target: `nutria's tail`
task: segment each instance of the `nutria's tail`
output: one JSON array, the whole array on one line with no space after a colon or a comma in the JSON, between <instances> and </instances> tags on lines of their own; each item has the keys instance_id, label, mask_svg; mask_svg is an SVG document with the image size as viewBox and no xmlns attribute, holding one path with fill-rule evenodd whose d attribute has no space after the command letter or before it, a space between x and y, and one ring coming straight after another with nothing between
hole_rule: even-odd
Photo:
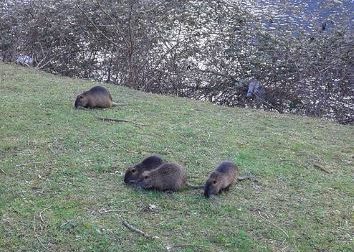
<instances>
[{"instance_id":1,"label":"nutria's tail","mask_svg":"<svg viewBox=\"0 0 354 252\"><path fill-rule=\"evenodd\" d=\"M187 182L186 184L187 188L194 189L203 189L204 187L204 185L193 185Z\"/></svg>"},{"instance_id":2,"label":"nutria's tail","mask_svg":"<svg viewBox=\"0 0 354 252\"><path fill-rule=\"evenodd\" d=\"M112 107L115 106L126 106L127 104L118 103L114 102L112 102Z\"/></svg>"},{"instance_id":3,"label":"nutria's tail","mask_svg":"<svg viewBox=\"0 0 354 252\"><path fill-rule=\"evenodd\" d=\"M240 181L248 179L254 182L258 182L258 181L254 175L248 174L250 175L246 175L238 177L237 176L237 180Z\"/></svg>"}]
</instances>

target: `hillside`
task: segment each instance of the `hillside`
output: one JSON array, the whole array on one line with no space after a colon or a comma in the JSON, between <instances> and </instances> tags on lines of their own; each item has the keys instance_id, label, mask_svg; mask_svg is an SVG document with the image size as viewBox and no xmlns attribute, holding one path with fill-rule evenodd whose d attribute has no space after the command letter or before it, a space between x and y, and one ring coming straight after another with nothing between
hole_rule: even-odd
<instances>
[{"instance_id":1,"label":"hillside","mask_svg":"<svg viewBox=\"0 0 354 252\"><path fill-rule=\"evenodd\" d=\"M316 119L235 108L228 108L185 99L143 93L123 87L104 84L111 92L114 100L124 105L104 110L75 110L72 105L77 94L93 86L93 82L56 76L30 69L0 63L0 102L1 106L0 129L0 251L67 251L71 250L108 251L314 251L351 251L353 243L353 195L354 128ZM123 184L122 175L128 165L138 162L150 153L159 153L164 159L186 165L190 183L201 185L220 160L229 159L238 163L242 174L253 173L259 182L243 181L232 187L228 193L206 200L198 190L186 190L176 193L166 193L136 190ZM149 239L121 225L123 220L148 234L158 238ZM127 122L101 121L97 117L127 120Z\"/></svg>"}]
</instances>

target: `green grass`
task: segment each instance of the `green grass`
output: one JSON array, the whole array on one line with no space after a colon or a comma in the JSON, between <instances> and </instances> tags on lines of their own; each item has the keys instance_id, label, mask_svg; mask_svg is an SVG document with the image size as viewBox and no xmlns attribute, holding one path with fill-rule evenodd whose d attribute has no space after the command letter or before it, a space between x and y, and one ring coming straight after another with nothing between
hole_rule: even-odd
<instances>
[{"instance_id":1,"label":"green grass","mask_svg":"<svg viewBox=\"0 0 354 252\"><path fill-rule=\"evenodd\" d=\"M75 110L72 105L77 94L93 86L93 82L55 76L34 70L0 63L0 169L0 251L185 251L349 251L353 248L354 196L353 176L354 146L354 128L317 119L244 109L216 106L209 103L143 93L119 86L107 85L115 101L126 105L103 110ZM242 173L251 173L257 176L259 183L244 181L235 185L226 193L208 200L197 190L185 190L176 194L137 190L123 185L122 176L127 166L138 162L150 153L159 153L165 160L177 162L186 166L190 183L203 184L209 173L221 160L230 159L237 163ZM158 239L148 239L122 226L122 219ZM129 120L121 123L100 121L96 117L102 117ZM148 210L150 205L156 205L157 211ZM330 173L315 168L315 163Z\"/></svg>"}]
</instances>

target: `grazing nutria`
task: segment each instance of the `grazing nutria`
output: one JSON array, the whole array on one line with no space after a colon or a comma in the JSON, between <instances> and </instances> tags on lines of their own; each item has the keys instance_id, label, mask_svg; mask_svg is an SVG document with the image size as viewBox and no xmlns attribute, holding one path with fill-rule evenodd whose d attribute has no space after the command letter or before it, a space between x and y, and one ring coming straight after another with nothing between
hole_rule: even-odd
<instances>
[{"instance_id":1,"label":"grazing nutria","mask_svg":"<svg viewBox=\"0 0 354 252\"><path fill-rule=\"evenodd\" d=\"M153 155L146 158L140 163L128 168L125 174L124 178L124 182L128 184L133 184L137 182L143 172L146 171L154 169L161 165L163 161L159 156Z\"/></svg>"},{"instance_id":2,"label":"grazing nutria","mask_svg":"<svg viewBox=\"0 0 354 252\"><path fill-rule=\"evenodd\" d=\"M185 170L182 166L172 163L166 163L161 165L157 168L152 170L143 172L143 173L138 183L139 186L145 189L153 189L161 191L165 191L168 190L173 191L177 191L181 189L186 183L187 178Z\"/></svg>"},{"instance_id":3,"label":"grazing nutria","mask_svg":"<svg viewBox=\"0 0 354 252\"><path fill-rule=\"evenodd\" d=\"M78 95L74 104L75 108L81 107L88 108L108 108L112 107L112 103L113 104L111 95L107 89L101 86L96 86L87 91L83 92L82 94Z\"/></svg>"},{"instance_id":4,"label":"grazing nutria","mask_svg":"<svg viewBox=\"0 0 354 252\"><path fill-rule=\"evenodd\" d=\"M235 180L238 177L239 173L238 169L235 164L229 161L223 161L209 176L208 180L206 182L204 189L204 196L208 198L209 196L213 194L217 194L224 190L228 190L231 185Z\"/></svg>"}]
</instances>

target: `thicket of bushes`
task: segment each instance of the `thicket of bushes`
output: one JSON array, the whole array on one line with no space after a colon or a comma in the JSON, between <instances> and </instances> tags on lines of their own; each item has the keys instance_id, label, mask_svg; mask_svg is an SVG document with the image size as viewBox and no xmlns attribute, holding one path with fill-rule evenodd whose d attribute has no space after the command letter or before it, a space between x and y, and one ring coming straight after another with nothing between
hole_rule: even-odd
<instances>
[{"instance_id":1,"label":"thicket of bushes","mask_svg":"<svg viewBox=\"0 0 354 252\"><path fill-rule=\"evenodd\" d=\"M239 1L216 0L202 1L123 0L119 1L108 0L96 1L72 0L6 0L0 4L0 60L14 62L19 54L33 56L35 66L50 72L76 77L97 79L146 91L183 96L198 99L207 99L215 103L233 106L254 106L277 111L332 118L342 123L354 123L353 53L354 43L351 23L351 12L345 10L343 1L338 1L330 6L323 4L322 9L327 15L325 19L320 14L310 13L312 18L302 20L303 24L295 23L285 23L275 18L267 11L257 15ZM265 87L265 96L246 98L248 82L254 77ZM285 13L293 12L291 5L284 1L284 6L280 9ZM301 11L302 6L297 6L296 11Z\"/></svg>"}]
</instances>

